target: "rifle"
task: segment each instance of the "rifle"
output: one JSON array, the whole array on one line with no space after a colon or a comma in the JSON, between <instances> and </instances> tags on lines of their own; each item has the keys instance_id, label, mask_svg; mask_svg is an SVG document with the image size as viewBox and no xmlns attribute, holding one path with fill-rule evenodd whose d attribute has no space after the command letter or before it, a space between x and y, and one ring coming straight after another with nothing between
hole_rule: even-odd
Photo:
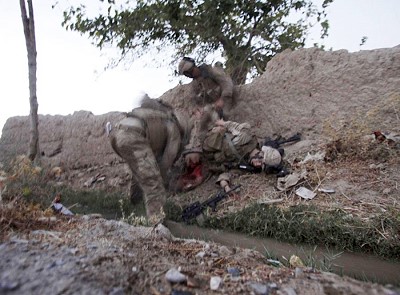
<instances>
[{"instance_id":1,"label":"rifle","mask_svg":"<svg viewBox=\"0 0 400 295\"><path fill-rule=\"evenodd\" d=\"M255 167L249 164L243 163L235 164L237 163L228 162L223 164L225 168L229 170L233 169L237 169L252 173L260 173L262 172L262 168L260 167Z\"/></svg>"},{"instance_id":2,"label":"rifle","mask_svg":"<svg viewBox=\"0 0 400 295\"><path fill-rule=\"evenodd\" d=\"M286 139L279 136L278 138L274 139L268 138L270 137L265 138L264 143L263 141L263 146L270 146L277 149L283 144L291 142L295 142L301 140L301 135L300 133L296 133L296 134Z\"/></svg>"},{"instance_id":3,"label":"rifle","mask_svg":"<svg viewBox=\"0 0 400 295\"><path fill-rule=\"evenodd\" d=\"M216 211L216 207L218 203L226 197L232 192L238 189L242 185L239 185L235 186L230 190L226 192L222 191L218 192L215 196L201 203L197 201L191 204L183 210L182 215L182 220L186 222L193 218L197 217L198 216L203 212L206 207L211 207L213 211Z\"/></svg>"},{"instance_id":4,"label":"rifle","mask_svg":"<svg viewBox=\"0 0 400 295\"><path fill-rule=\"evenodd\" d=\"M246 171L252 173L260 173L262 172L262 168L260 167L255 167L249 164L241 163L237 165L237 169Z\"/></svg>"}]
</instances>

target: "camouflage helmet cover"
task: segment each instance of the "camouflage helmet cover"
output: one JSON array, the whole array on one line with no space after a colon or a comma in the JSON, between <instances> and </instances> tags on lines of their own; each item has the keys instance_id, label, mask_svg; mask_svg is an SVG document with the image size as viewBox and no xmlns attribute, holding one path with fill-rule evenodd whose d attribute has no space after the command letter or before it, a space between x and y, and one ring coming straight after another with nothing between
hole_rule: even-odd
<instances>
[{"instance_id":1,"label":"camouflage helmet cover","mask_svg":"<svg viewBox=\"0 0 400 295\"><path fill-rule=\"evenodd\" d=\"M184 57L180 62L178 66L178 71L180 75L184 74L184 72L190 71L195 65L195 60L189 57Z\"/></svg>"},{"instance_id":2,"label":"camouflage helmet cover","mask_svg":"<svg viewBox=\"0 0 400 295\"><path fill-rule=\"evenodd\" d=\"M263 157L263 161L266 166L272 167L277 166L281 163L282 159L282 157L279 151L276 149L272 147L268 146L264 146L262 147Z\"/></svg>"}]
</instances>

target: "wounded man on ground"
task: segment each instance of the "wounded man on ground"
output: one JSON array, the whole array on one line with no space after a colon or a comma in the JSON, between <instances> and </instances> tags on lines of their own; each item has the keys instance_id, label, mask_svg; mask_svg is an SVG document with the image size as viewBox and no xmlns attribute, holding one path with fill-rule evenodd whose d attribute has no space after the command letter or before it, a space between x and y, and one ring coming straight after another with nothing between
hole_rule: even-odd
<instances>
[{"instance_id":1,"label":"wounded man on ground","mask_svg":"<svg viewBox=\"0 0 400 295\"><path fill-rule=\"evenodd\" d=\"M239 123L231 121L225 121L221 119L216 121L215 125L207 134L202 146L202 151L185 151L184 155L187 166L187 173L183 174L177 183L181 185L180 190L184 191L192 189L201 183L204 179L204 175L199 174L202 170L212 173L220 173L216 183L226 191L231 190L231 179L229 170L234 169L239 169L254 173L258 173L263 171L267 173L274 173L280 177L284 176L288 173L283 164L283 149L268 143L260 147L259 143L251 128L250 124L246 123Z\"/></svg>"}]
</instances>

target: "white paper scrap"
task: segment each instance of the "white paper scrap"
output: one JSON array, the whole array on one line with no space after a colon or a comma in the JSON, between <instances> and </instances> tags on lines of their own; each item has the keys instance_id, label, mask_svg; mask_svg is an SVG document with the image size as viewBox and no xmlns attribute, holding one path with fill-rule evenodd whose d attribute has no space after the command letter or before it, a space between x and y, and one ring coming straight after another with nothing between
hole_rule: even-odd
<instances>
[{"instance_id":1,"label":"white paper scrap","mask_svg":"<svg viewBox=\"0 0 400 295\"><path fill-rule=\"evenodd\" d=\"M296 190L296 195L297 195L305 199L313 199L316 195L317 194L308 189L304 187L301 187Z\"/></svg>"}]
</instances>

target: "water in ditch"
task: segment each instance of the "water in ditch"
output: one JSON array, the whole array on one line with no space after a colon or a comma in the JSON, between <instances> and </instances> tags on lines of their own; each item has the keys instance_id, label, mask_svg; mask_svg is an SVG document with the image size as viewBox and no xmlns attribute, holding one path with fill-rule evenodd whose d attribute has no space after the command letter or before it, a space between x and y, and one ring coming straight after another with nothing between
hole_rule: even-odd
<instances>
[{"instance_id":1,"label":"water in ditch","mask_svg":"<svg viewBox=\"0 0 400 295\"><path fill-rule=\"evenodd\" d=\"M289 259L291 255L297 255L304 261L311 261L315 262L316 266L323 269L326 268L331 272L341 275L346 275L358 279L376 282L383 284L392 284L398 286L400 285L400 262L395 262L387 261L377 257L358 253L342 252L335 250L324 249L320 247L307 246L303 245L295 245L277 241L273 239L265 238L257 238L242 234L202 228L195 226L176 222L168 221L167 226L175 237L195 239L218 243L228 246L237 246L256 250L264 254L272 255L280 260Z\"/></svg>"}]
</instances>

